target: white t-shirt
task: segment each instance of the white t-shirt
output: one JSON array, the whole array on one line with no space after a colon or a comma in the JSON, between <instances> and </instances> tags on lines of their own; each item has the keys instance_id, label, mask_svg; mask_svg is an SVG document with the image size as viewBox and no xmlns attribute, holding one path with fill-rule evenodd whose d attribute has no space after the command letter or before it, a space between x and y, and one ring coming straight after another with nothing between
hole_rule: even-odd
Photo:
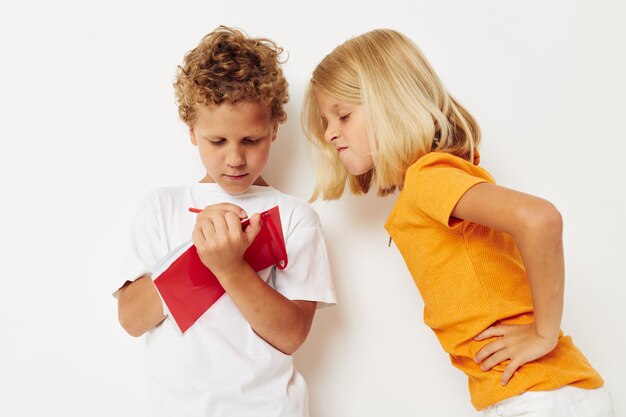
<instances>
[{"instance_id":1,"label":"white t-shirt","mask_svg":"<svg viewBox=\"0 0 626 417\"><path fill-rule=\"evenodd\" d=\"M292 357L277 350L256 334L228 295L224 294L183 335L170 317L146 334L148 416L179 417L232 416L297 417L308 416L307 390L305 381L293 366ZM162 258L191 238L196 215L187 210L191 207L203 208L208 205L224 202L235 203L251 215L278 205L288 257L288 266L283 270L268 268L257 273L272 287L289 299L317 301L319 306L332 305L336 300L328 260L326 247L317 213L305 202L269 187L253 186L241 195L230 195L214 183L197 183L189 185L157 189L144 198L132 229L130 254L124 264L116 288L145 274Z\"/></svg>"}]
</instances>

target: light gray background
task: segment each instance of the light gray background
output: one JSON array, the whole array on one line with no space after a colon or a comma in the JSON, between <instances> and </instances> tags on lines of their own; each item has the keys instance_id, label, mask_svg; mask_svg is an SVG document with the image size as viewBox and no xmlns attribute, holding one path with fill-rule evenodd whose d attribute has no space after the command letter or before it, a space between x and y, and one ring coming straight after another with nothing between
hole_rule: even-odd
<instances>
[{"instance_id":1,"label":"light gray background","mask_svg":"<svg viewBox=\"0 0 626 417\"><path fill-rule=\"evenodd\" d=\"M143 408L142 340L129 337L118 327L112 290L115 275L126 249L129 224L140 197L153 187L197 181L204 173L183 124L178 120L171 86L176 66L201 37L219 24L237 25L252 35L274 38L290 53L284 68L292 89L288 123L281 128L265 177L276 187L306 199L314 183L299 125L299 111L304 85L317 62L344 39L381 26L403 31L420 45L451 92L477 116L484 132L482 163L503 185L545 197L555 203L565 218L566 296L563 326L602 375L613 392L617 414L626 412L625 303L624 185L625 117L624 5L617 1L384 1L369 5L357 0L300 3L289 1L196 2L94 1L4 2L0 10L0 149L2 288L0 292L0 416L139 416ZM295 355L298 366L309 382L312 416L473 416L464 377L451 366L431 331L422 322L422 303L395 247L388 248L383 224L394 200L369 196L316 205L325 227L340 305L319 312L306 345Z\"/></svg>"}]
</instances>

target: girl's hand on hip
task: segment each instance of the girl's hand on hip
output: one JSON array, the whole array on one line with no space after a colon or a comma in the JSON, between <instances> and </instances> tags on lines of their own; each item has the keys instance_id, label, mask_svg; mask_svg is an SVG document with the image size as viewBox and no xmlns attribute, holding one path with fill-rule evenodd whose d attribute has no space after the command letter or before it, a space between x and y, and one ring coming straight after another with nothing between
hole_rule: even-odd
<instances>
[{"instance_id":1,"label":"girl's hand on hip","mask_svg":"<svg viewBox=\"0 0 626 417\"><path fill-rule=\"evenodd\" d=\"M484 372L505 361L510 360L502 375L501 384L506 385L518 368L527 363L542 357L552 351L556 346L558 338L546 338L537 333L535 323L518 325L492 325L473 339L477 341L494 338L494 340L482 347L476 354L474 359L476 363L480 363Z\"/></svg>"},{"instance_id":2,"label":"girl's hand on hip","mask_svg":"<svg viewBox=\"0 0 626 417\"><path fill-rule=\"evenodd\" d=\"M241 219L246 217L245 211L236 205L227 203L222 203L208 206L197 215L196 222L192 235L192 241L196 248L199 256L204 265L212 271L218 278L222 275L238 273L246 262L243 258L245 252L260 230L261 224L260 217L257 213L251 217L249 226L242 230Z\"/></svg>"}]
</instances>

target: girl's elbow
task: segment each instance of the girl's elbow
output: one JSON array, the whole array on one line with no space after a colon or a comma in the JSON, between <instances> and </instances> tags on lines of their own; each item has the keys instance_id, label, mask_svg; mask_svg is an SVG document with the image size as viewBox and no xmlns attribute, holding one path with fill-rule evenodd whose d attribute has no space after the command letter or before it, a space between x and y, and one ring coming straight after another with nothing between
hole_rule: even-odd
<instances>
[{"instance_id":1,"label":"girl's elbow","mask_svg":"<svg viewBox=\"0 0 626 417\"><path fill-rule=\"evenodd\" d=\"M542 222L544 229L560 237L562 235L563 227L563 221L562 216L558 209L551 203L546 201L545 206L542 211Z\"/></svg>"},{"instance_id":2,"label":"girl's elbow","mask_svg":"<svg viewBox=\"0 0 626 417\"><path fill-rule=\"evenodd\" d=\"M526 217L527 225L528 229L535 230L545 236L553 236L558 239L561 239L563 228L563 221L562 216L558 209L550 202L545 200L540 200L538 204L536 204L530 215Z\"/></svg>"}]
</instances>

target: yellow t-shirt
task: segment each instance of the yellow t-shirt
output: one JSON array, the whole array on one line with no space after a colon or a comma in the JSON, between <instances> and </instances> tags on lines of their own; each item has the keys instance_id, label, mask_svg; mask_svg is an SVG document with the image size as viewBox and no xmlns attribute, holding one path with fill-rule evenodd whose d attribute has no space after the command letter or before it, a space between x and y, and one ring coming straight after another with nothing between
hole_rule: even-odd
<instances>
[{"instance_id":1,"label":"yellow t-shirt","mask_svg":"<svg viewBox=\"0 0 626 417\"><path fill-rule=\"evenodd\" d=\"M506 386L501 386L500 379L508 360L484 373L472 358L489 340L477 342L472 339L495 322L508 325L534 322L531 296L525 269L521 257L511 236L478 224L451 217L454 207L468 189L481 182L496 183L487 171L461 158L441 152L432 152L422 157L407 170L404 186L385 226L402 255L424 301L424 321L435 333L444 349L450 356L452 364L467 374L472 404L479 410L505 399L527 391L551 390L566 385L592 389L603 385L603 380L573 343L571 337L560 335L556 348L546 356L521 366Z\"/></svg>"}]
</instances>

